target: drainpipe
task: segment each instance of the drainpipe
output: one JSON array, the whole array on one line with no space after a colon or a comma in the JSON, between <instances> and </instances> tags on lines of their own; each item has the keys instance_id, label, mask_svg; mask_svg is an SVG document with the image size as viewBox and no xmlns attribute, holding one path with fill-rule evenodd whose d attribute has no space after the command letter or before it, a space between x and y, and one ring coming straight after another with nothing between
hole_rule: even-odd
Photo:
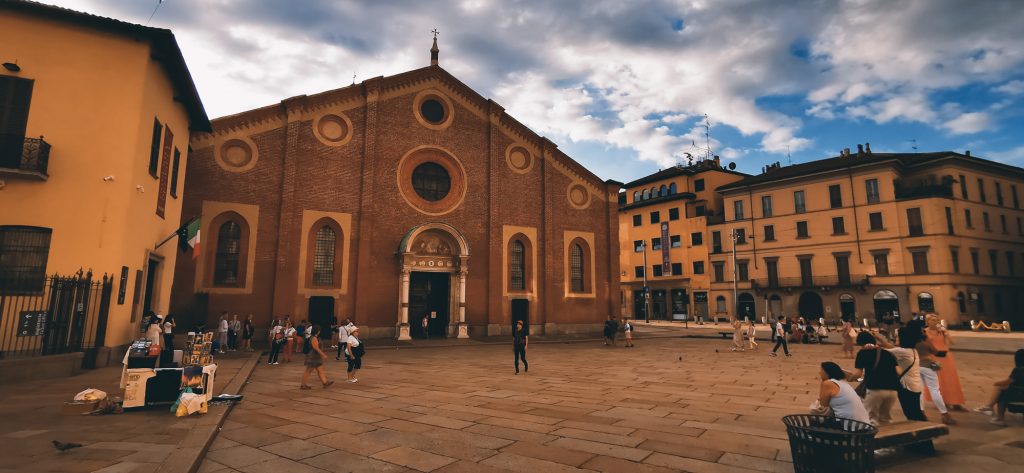
<instances>
[{"instance_id":1,"label":"drainpipe","mask_svg":"<svg viewBox=\"0 0 1024 473\"><path fill-rule=\"evenodd\" d=\"M748 200L750 201L751 227L750 237L752 248L753 253L752 258L754 262L754 268L758 270L758 265L756 243L756 238L754 238L754 234L756 227L756 217L755 215L752 197L752 191L749 185L747 186L748 194Z\"/></svg>"},{"instance_id":2,"label":"drainpipe","mask_svg":"<svg viewBox=\"0 0 1024 473\"><path fill-rule=\"evenodd\" d=\"M855 237L857 245L858 255L858 262L863 265L862 251L859 230L859 223L856 200L856 193L854 187L854 182L852 176L852 169L847 165L848 176L851 187L851 198L853 207L853 211L855 230Z\"/></svg>"}]
</instances>

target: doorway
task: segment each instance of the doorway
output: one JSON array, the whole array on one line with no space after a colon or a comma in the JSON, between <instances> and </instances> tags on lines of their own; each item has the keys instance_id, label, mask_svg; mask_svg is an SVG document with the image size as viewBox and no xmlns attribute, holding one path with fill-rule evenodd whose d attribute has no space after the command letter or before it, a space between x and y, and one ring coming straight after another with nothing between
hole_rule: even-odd
<instances>
[{"instance_id":1,"label":"doorway","mask_svg":"<svg viewBox=\"0 0 1024 473\"><path fill-rule=\"evenodd\" d=\"M529 299L511 299L511 320L513 330L517 322L522 321L524 325L524 329L528 335L530 329L529 312Z\"/></svg>"},{"instance_id":2,"label":"doorway","mask_svg":"<svg viewBox=\"0 0 1024 473\"><path fill-rule=\"evenodd\" d=\"M895 292L888 290L878 290L873 297L875 316L877 322L880 322L885 314L890 313L898 320L900 319L899 312L899 304L898 297Z\"/></svg>"},{"instance_id":3,"label":"doorway","mask_svg":"<svg viewBox=\"0 0 1024 473\"><path fill-rule=\"evenodd\" d=\"M848 320L852 322L856 322L855 317L855 301L853 296L849 294L842 294L839 298L840 314L841 320Z\"/></svg>"},{"instance_id":4,"label":"doorway","mask_svg":"<svg viewBox=\"0 0 1024 473\"><path fill-rule=\"evenodd\" d=\"M767 314L770 320L776 320L778 316L783 315L783 307L781 298L778 294L774 294L769 297L768 302L768 308L769 314Z\"/></svg>"},{"instance_id":5,"label":"doorway","mask_svg":"<svg viewBox=\"0 0 1024 473\"><path fill-rule=\"evenodd\" d=\"M666 307L666 291L662 289L663 290L653 290L651 298L651 320L662 320L666 319L665 311Z\"/></svg>"},{"instance_id":6,"label":"doorway","mask_svg":"<svg viewBox=\"0 0 1024 473\"><path fill-rule=\"evenodd\" d=\"M820 296L816 293L808 291L801 294L798 303L798 316L803 317L807 320L816 320L822 317L824 312L823 307L823 302Z\"/></svg>"},{"instance_id":7,"label":"doorway","mask_svg":"<svg viewBox=\"0 0 1024 473\"><path fill-rule=\"evenodd\" d=\"M328 339L332 336L331 331L332 320L334 316L334 298L329 296L314 296L309 298L308 311L309 322L313 325L321 326L321 330L320 339Z\"/></svg>"},{"instance_id":8,"label":"doorway","mask_svg":"<svg viewBox=\"0 0 1024 473\"><path fill-rule=\"evenodd\" d=\"M411 335L415 338L444 338L448 334L450 299L450 274L438 272L412 272L410 276L409 297L409 321Z\"/></svg>"},{"instance_id":9,"label":"doorway","mask_svg":"<svg viewBox=\"0 0 1024 473\"><path fill-rule=\"evenodd\" d=\"M753 295L746 293L741 293L738 297L738 318L741 320L748 320L752 321L756 320L756 307Z\"/></svg>"}]
</instances>

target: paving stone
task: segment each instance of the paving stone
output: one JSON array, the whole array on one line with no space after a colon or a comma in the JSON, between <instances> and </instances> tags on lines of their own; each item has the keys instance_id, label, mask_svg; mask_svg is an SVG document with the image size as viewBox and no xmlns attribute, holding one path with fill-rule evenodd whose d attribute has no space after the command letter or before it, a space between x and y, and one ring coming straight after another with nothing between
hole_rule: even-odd
<instances>
[{"instance_id":1,"label":"paving stone","mask_svg":"<svg viewBox=\"0 0 1024 473\"><path fill-rule=\"evenodd\" d=\"M456 459L430 453L403 446L379 452L370 457L407 467L424 472L430 472L456 461Z\"/></svg>"},{"instance_id":2,"label":"paving stone","mask_svg":"<svg viewBox=\"0 0 1024 473\"><path fill-rule=\"evenodd\" d=\"M204 458L199 467L196 473L212 473L219 472L228 468L227 466L215 461L208 458Z\"/></svg>"},{"instance_id":3,"label":"paving stone","mask_svg":"<svg viewBox=\"0 0 1024 473\"><path fill-rule=\"evenodd\" d=\"M643 442L645 439L623 435L619 435L593 431L569 428L563 428L555 431L551 432L552 435L575 438L610 444L633 447Z\"/></svg>"},{"instance_id":4,"label":"paving stone","mask_svg":"<svg viewBox=\"0 0 1024 473\"><path fill-rule=\"evenodd\" d=\"M390 473L407 471L407 468L394 464L338 450L304 460L300 462L329 472L348 473Z\"/></svg>"},{"instance_id":5,"label":"paving stone","mask_svg":"<svg viewBox=\"0 0 1024 473\"><path fill-rule=\"evenodd\" d=\"M552 446L543 445L527 442L517 442L502 449L502 452L540 459L577 467L588 460L595 456L594 454Z\"/></svg>"},{"instance_id":6,"label":"paving stone","mask_svg":"<svg viewBox=\"0 0 1024 473\"><path fill-rule=\"evenodd\" d=\"M435 470L435 473L505 473L511 471L504 469L485 465L481 463L471 462L463 460L460 460L456 462Z\"/></svg>"},{"instance_id":7,"label":"paving stone","mask_svg":"<svg viewBox=\"0 0 1024 473\"><path fill-rule=\"evenodd\" d=\"M582 465L581 468L607 473L620 473L624 472L637 473L675 473L677 470L647 464L633 462L618 458L606 456L596 456Z\"/></svg>"},{"instance_id":8,"label":"paving stone","mask_svg":"<svg viewBox=\"0 0 1024 473\"><path fill-rule=\"evenodd\" d=\"M398 445L394 444L383 443L378 440L371 440L364 437L343 432L337 432L308 439L308 441L360 455L368 456L381 451Z\"/></svg>"},{"instance_id":9,"label":"paving stone","mask_svg":"<svg viewBox=\"0 0 1024 473\"><path fill-rule=\"evenodd\" d=\"M436 415L425 415L421 416L408 418L409 421L451 429L461 429L475 424L474 423L455 419L449 418Z\"/></svg>"},{"instance_id":10,"label":"paving stone","mask_svg":"<svg viewBox=\"0 0 1024 473\"><path fill-rule=\"evenodd\" d=\"M325 470L309 465L303 463L299 463L285 458L277 458L264 462L258 463L244 467L240 471L244 473L324 473Z\"/></svg>"},{"instance_id":11,"label":"paving stone","mask_svg":"<svg viewBox=\"0 0 1024 473\"><path fill-rule=\"evenodd\" d=\"M206 457L212 460L231 468L237 469L257 463L259 463L277 458L278 456L246 445L239 445L239 446L208 452Z\"/></svg>"},{"instance_id":12,"label":"paving stone","mask_svg":"<svg viewBox=\"0 0 1024 473\"><path fill-rule=\"evenodd\" d=\"M293 460L300 460L318 455L334 450L330 447L300 439L289 440L261 447L262 450Z\"/></svg>"},{"instance_id":13,"label":"paving stone","mask_svg":"<svg viewBox=\"0 0 1024 473\"><path fill-rule=\"evenodd\" d=\"M549 442L557 437L551 435L523 430L498 426L481 424L477 424L466 429L464 431L516 441L526 441L541 444Z\"/></svg>"},{"instance_id":14,"label":"paving stone","mask_svg":"<svg viewBox=\"0 0 1024 473\"><path fill-rule=\"evenodd\" d=\"M323 428L306 424L288 424L268 430L299 439L306 439L317 436L324 435L333 431Z\"/></svg>"},{"instance_id":15,"label":"paving stone","mask_svg":"<svg viewBox=\"0 0 1024 473\"><path fill-rule=\"evenodd\" d=\"M750 473L752 470L733 466L699 460L660 453L655 453L643 461L646 463L678 470L706 473Z\"/></svg>"},{"instance_id":16,"label":"paving stone","mask_svg":"<svg viewBox=\"0 0 1024 473\"><path fill-rule=\"evenodd\" d=\"M717 462L723 464L736 466L753 470L770 472L775 473L790 473L794 467L792 463L773 460L734 453L725 453Z\"/></svg>"},{"instance_id":17,"label":"paving stone","mask_svg":"<svg viewBox=\"0 0 1024 473\"><path fill-rule=\"evenodd\" d=\"M580 472L586 470L549 461L502 452L495 455L484 460L480 463L484 465L510 471L526 473L553 472Z\"/></svg>"},{"instance_id":18,"label":"paving stone","mask_svg":"<svg viewBox=\"0 0 1024 473\"><path fill-rule=\"evenodd\" d=\"M617 457L636 462L638 462L642 460L652 453L650 450L646 450L623 446L572 438L560 438L547 444L601 455Z\"/></svg>"},{"instance_id":19,"label":"paving stone","mask_svg":"<svg viewBox=\"0 0 1024 473\"><path fill-rule=\"evenodd\" d=\"M291 437L272 431L253 427L246 427L248 428L237 429L221 433L220 435L227 439L246 445L253 447L261 447L286 440Z\"/></svg>"}]
</instances>

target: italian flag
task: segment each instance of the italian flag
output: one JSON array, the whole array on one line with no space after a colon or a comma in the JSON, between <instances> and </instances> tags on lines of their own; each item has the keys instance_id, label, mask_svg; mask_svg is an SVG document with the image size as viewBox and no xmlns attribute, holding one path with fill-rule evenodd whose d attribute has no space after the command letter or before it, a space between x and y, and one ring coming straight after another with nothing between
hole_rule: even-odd
<instances>
[{"instance_id":1,"label":"italian flag","mask_svg":"<svg viewBox=\"0 0 1024 473\"><path fill-rule=\"evenodd\" d=\"M197 258L200 250L200 231L201 223L200 218L195 218L179 230L179 241L183 243L182 249L191 248L193 253L193 258Z\"/></svg>"}]
</instances>

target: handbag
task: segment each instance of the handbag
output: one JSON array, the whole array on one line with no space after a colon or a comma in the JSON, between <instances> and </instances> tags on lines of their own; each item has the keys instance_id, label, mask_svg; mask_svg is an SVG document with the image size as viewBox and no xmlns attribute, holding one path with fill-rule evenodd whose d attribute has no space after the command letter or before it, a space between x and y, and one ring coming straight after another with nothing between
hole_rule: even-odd
<instances>
[{"instance_id":1,"label":"handbag","mask_svg":"<svg viewBox=\"0 0 1024 473\"><path fill-rule=\"evenodd\" d=\"M861 381L855 389L855 391L859 397L864 398L866 397L867 389L867 385L866 381L868 375L866 370L864 380ZM876 352L876 359L872 369L872 373L876 369L880 361L881 348L875 348Z\"/></svg>"}]
</instances>

